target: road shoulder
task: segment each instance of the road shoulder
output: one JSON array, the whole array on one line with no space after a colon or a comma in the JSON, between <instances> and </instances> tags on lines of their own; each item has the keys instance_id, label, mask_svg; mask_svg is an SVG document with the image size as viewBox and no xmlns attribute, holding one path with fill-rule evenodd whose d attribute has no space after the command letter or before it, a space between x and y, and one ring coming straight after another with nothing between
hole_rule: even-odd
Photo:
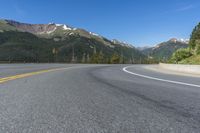
<instances>
[{"instance_id":1,"label":"road shoulder","mask_svg":"<svg viewBox=\"0 0 200 133\"><path fill-rule=\"evenodd\" d=\"M174 75L184 76L191 77L200 77L200 75L198 74L194 74L179 72L166 69L163 68L158 65L146 65L141 67L144 67L142 68L149 70L161 73L165 74Z\"/></svg>"}]
</instances>

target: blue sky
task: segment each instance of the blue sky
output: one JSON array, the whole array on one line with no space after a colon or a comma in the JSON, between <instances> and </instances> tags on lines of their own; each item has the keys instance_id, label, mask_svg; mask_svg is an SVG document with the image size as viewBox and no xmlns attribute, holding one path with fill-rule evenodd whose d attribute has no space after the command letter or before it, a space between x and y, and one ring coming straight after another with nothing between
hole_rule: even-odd
<instances>
[{"instance_id":1,"label":"blue sky","mask_svg":"<svg viewBox=\"0 0 200 133\"><path fill-rule=\"evenodd\" d=\"M102 35L110 39L118 39L132 44L136 46L154 45L160 42L165 41L173 37L182 38L189 38L192 30L197 23L200 22L200 0L1 0L0 9L0 18L4 18L11 19L23 22L32 23L47 23L51 22L60 23L64 23L69 25L75 27L83 28L88 30Z\"/></svg>"}]
</instances>

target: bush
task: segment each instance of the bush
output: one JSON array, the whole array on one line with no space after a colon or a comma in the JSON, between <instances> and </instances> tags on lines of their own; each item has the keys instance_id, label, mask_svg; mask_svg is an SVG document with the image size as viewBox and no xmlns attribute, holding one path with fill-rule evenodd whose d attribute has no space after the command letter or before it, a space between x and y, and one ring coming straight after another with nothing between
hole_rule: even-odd
<instances>
[{"instance_id":1,"label":"bush","mask_svg":"<svg viewBox=\"0 0 200 133\"><path fill-rule=\"evenodd\" d=\"M194 54L196 55L200 55L200 40L199 39L195 41L196 46L195 47Z\"/></svg>"},{"instance_id":2,"label":"bush","mask_svg":"<svg viewBox=\"0 0 200 133\"><path fill-rule=\"evenodd\" d=\"M191 52L190 52L189 48L185 48L187 49L180 49L178 50L174 53L173 54L170 60L170 63L177 63L182 60L191 56L192 56Z\"/></svg>"},{"instance_id":3,"label":"bush","mask_svg":"<svg viewBox=\"0 0 200 133\"><path fill-rule=\"evenodd\" d=\"M112 64L116 64L120 63L120 56L116 53L114 53L111 58L111 62Z\"/></svg>"}]
</instances>

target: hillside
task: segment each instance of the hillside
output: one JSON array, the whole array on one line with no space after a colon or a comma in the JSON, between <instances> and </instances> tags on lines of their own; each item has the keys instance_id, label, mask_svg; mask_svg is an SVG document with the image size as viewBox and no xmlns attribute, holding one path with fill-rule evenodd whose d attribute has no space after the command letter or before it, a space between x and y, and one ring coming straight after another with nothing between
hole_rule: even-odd
<instances>
[{"instance_id":1,"label":"hillside","mask_svg":"<svg viewBox=\"0 0 200 133\"><path fill-rule=\"evenodd\" d=\"M157 60L166 61L170 58L175 51L181 48L185 48L188 47L188 41L176 39L174 38L172 39L170 39L170 40L159 44L154 47L149 48L145 48L141 50L143 53L151 58L153 58Z\"/></svg>"},{"instance_id":2,"label":"hillside","mask_svg":"<svg viewBox=\"0 0 200 133\"><path fill-rule=\"evenodd\" d=\"M145 56L138 50L129 44L125 44L119 41L112 41L106 38L94 33L87 31L83 29L75 28L62 24L48 23L50 24L30 24L22 23L11 20L0 20L0 61L11 62L58 62L89 63L139 63L141 59L145 61Z\"/></svg>"},{"instance_id":3,"label":"hillside","mask_svg":"<svg viewBox=\"0 0 200 133\"><path fill-rule=\"evenodd\" d=\"M200 23L193 29L189 43L189 48L185 49L181 49L176 51L177 52L174 52L169 62L171 63L188 64L200 64Z\"/></svg>"}]
</instances>

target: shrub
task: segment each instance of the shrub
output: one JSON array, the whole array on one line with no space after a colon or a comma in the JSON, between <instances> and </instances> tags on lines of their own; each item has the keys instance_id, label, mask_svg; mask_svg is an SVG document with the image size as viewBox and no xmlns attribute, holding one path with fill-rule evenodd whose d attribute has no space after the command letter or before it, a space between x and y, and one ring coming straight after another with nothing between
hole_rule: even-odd
<instances>
[{"instance_id":1,"label":"shrub","mask_svg":"<svg viewBox=\"0 0 200 133\"><path fill-rule=\"evenodd\" d=\"M170 60L170 63L177 63L182 60L191 56L192 56L191 52L190 52L189 48L185 48L187 49L180 49L178 50L174 53L173 54Z\"/></svg>"}]
</instances>

